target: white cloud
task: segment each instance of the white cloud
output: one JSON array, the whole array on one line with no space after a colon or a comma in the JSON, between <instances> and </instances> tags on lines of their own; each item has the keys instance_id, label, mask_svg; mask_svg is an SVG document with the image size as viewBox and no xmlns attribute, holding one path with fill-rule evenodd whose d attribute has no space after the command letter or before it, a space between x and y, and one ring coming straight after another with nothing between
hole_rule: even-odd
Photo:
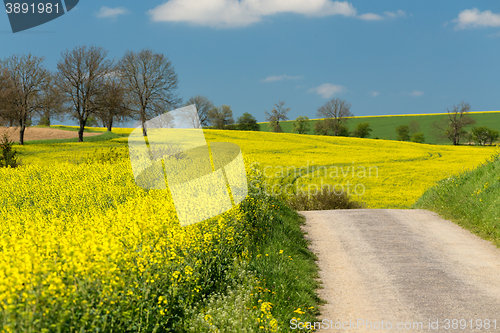
<instances>
[{"instance_id":1,"label":"white cloud","mask_svg":"<svg viewBox=\"0 0 500 333\"><path fill-rule=\"evenodd\" d=\"M373 13L368 13L356 16L360 19L370 21L378 21L383 20L388 18L390 19L392 18L405 17L406 15L405 11L399 10L395 12L390 12L388 11L384 12L384 15L381 15Z\"/></svg>"},{"instance_id":2,"label":"white cloud","mask_svg":"<svg viewBox=\"0 0 500 333\"><path fill-rule=\"evenodd\" d=\"M372 97L376 97L380 95L380 92L376 91L371 91L373 92L369 92L369 95Z\"/></svg>"},{"instance_id":3,"label":"white cloud","mask_svg":"<svg viewBox=\"0 0 500 333\"><path fill-rule=\"evenodd\" d=\"M324 98L329 98L335 95L341 94L345 92L346 88L340 85L336 85L328 83L326 83L314 88L313 88L308 91L311 93L315 93L323 97Z\"/></svg>"},{"instance_id":4,"label":"white cloud","mask_svg":"<svg viewBox=\"0 0 500 333\"><path fill-rule=\"evenodd\" d=\"M366 20L381 20L406 15L404 11L386 12L382 15L369 13L359 15L353 5L347 1L319 0L170 0L148 11L152 21L185 22L197 25L221 28L243 27L261 21L263 17L283 13L293 13L311 17L321 17L338 15Z\"/></svg>"},{"instance_id":5,"label":"white cloud","mask_svg":"<svg viewBox=\"0 0 500 333\"><path fill-rule=\"evenodd\" d=\"M389 18L405 17L406 15L405 11L399 10L396 12L390 12L388 11L384 12L384 15Z\"/></svg>"},{"instance_id":6,"label":"white cloud","mask_svg":"<svg viewBox=\"0 0 500 333\"><path fill-rule=\"evenodd\" d=\"M95 13L95 16L99 18L111 18L115 19L120 15L128 14L129 12L126 8L122 7L111 8L104 6L102 7L101 7L99 11Z\"/></svg>"},{"instance_id":7,"label":"white cloud","mask_svg":"<svg viewBox=\"0 0 500 333\"><path fill-rule=\"evenodd\" d=\"M301 76L295 76L281 75L279 76L270 76L264 79L260 80L262 82L270 82L286 80L298 80L304 78Z\"/></svg>"},{"instance_id":8,"label":"white cloud","mask_svg":"<svg viewBox=\"0 0 500 333\"><path fill-rule=\"evenodd\" d=\"M472 28L489 27L500 27L500 14L496 14L488 10L482 12L476 8L461 11L456 19L452 21L456 23L455 29L459 30L462 29Z\"/></svg>"},{"instance_id":9,"label":"white cloud","mask_svg":"<svg viewBox=\"0 0 500 333\"><path fill-rule=\"evenodd\" d=\"M422 91L415 90L409 94L412 96L419 97L424 95L424 92Z\"/></svg>"},{"instance_id":10,"label":"white cloud","mask_svg":"<svg viewBox=\"0 0 500 333\"><path fill-rule=\"evenodd\" d=\"M360 15L359 14L358 18L364 20L371 21L382 20L385 18L382 16L377 14L371 13L368 13Z\"/></svg>"}]
</instances>

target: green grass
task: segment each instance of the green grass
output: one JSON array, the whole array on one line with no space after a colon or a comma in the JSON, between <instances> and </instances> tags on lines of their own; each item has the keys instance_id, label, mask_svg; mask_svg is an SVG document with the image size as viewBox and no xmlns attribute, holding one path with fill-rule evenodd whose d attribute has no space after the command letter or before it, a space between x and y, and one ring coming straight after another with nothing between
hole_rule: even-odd
<instances>
[{"instance_id":1,"label":"green grass","mask_svg":"<svg viewBox=\"0 0 500 333\"><path fill-rule=\"evenodd\" d=\"M377 116L355 117L350 119L347 124L350 131L353 131L358 123L369 122L372 130L370 138L375 138L393 140L397 139L395 128L400 125L408 125L411 121L415 120L420 123L420 130L425 134L425 143L438 144L451 144L450 140L436 138L433 134L434 132L431 126L432 123L441 119L447 115L443 114L435 114L427 115L423 114L421 115L411 115ZM486 126L492 129L500 130L500 111L490 111L492 112L470 113L471 117L475 119L477 123L472 126ZM285 133L292 133L292 128L293 120L280 122L282 129ZM314 124L317 120L311 118L309 132L306 134L314 134ZM260 127L261 131L270 131L267 123L260 123Z\"/></svg>"},{"instance_id":2,"label":"green grass","mask_svg":"<svg viewBox=\"0 0 500 333\"><path fill-rule=\"evenodd\" d=\"M251 193L249 198L242 203L245 219L251 234L249 248L249 258L242 263L236 264L233 272L228 272L227 276L234 276L221 284L216 292L192 308L188 309L184 327L191 332L218 332L222 333L245 332L289 332L290 322L293 318L299 318L303 322L315 322L319 313L318 308L322 303L316 292L320 285L315 278L319 277L315 254L308 250L308 244L300 227L304 222L304 218L280 201L275 198L261 194ZM277 325L275 330L263 330L247 319L260 317L262 326L276 319ZM271 306L269 318L262 311L261 305L269 302ZM208 325L205 318L208 315L212 324ZM304 329L296 332L310 332L310 330Z\"/></svg>"},{"instance_id":3,"label":"green grass","mask_svg":"<svg viewBox=\"0 0 500 333\"><path fill-rule=\"evenodd\" d=\"M128 149L126 138L118 137L114 137L114 133L106 134L95 136L96 140L79 143L75 141L67 142L60 142L60 140L43 140L40 142L25 143L23 146L15 145L15 149L18 153L21 165L33 164L42 165L48 165L56 163L68 162L73 163L81 163L90 156L94 155L96 151L105 151L112 148L124 150Z\"/></svg>"},{"instance_id":4,"label":"green grass","mask_svg":"<svg viewBox=\"0 0 500 333\"><path fill-rule=\"evenodd\" d=\"M78 132L79 128L79 126L56 125L47 126L41 125L35 125L34 128L48 128L72 131ZM106 128L94 127L85 127L84 132L102 132L107 130Z\"/></svg>"},{"instance_id":5,"label":"green grass","mask_svg":"<svg viewBox=\"0 0 500 333\"><path fill-rule=\"evenodd\" d=\"M254 229L253 236L254 240L251 249L252 257L249 263L249 269L253 271L258 278L264 301L273 303L272 315L278 320L280 328L288 328L293 317L300 318L302 322L314 322L319 313L318 308L322 302L317 295L316 291L320 286L318 280L318 268L316 262L317 258L308 248L309 243L305 238L300 226L305 223L305 219L281 201L268 196L258 207L250 207L252 203L246 202L245 211L260 211L266 213L250 216ZM301 314L294 312L298 308L305 313Z\"/></svg>"},{"instance_id":6,"label":"green grass","mask_svg":"<svg viewBox=\"0 0 500 333\"><path fill-rule=\"evenodd\" d=\"M496 155L491 160L474 170L465 172L454 177L444 179L435 186L426 191L422 197L415 203L414 208L428 209L436 212L445 218L452 220L468 230L487 240L491 241L500 248L500 155Z\"/></svg>"}]
</instances>

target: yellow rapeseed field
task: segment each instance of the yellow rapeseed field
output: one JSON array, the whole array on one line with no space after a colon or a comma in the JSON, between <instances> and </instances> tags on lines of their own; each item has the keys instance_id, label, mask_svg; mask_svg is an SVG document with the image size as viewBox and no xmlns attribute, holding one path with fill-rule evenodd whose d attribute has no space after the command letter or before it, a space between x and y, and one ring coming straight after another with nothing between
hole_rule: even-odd
<instances>
[{"instance_id":1,"label":"yellow rapeseed field","mask_svg":"<svg viewBox=\"0 0 500 333\"><path fill-rule=\"evenodd\" d=\"M254 166L260 166L269 183L274 185L274 193L300 191L313 194L321 185L330 185L330 189L338 193L342 191L348 192L355 199L366 203L368 208L409 208L425 191L439 180L469 169L475 168L497 151L498 147L446 146L382 140L304 135L284 133L251 132L206 130L207 141L226 141L238 144L247 158L254 161ZM276 178L285 178L279 185Z\"/></svg>"},{"instance_id":2,"label":"yellow rapeseed field","mask_svg":"<svg viewBox=\"0 0 500 333\"><path fill-rule=\"evenodd\" d=\"M439 180L478 166L494 153L499 151L498 147L456 146L430 145L395 141L291 134L287 133L204 130L207 141L231 142L239 145L249 164L265 168L265 175L270 184L276 183L278 178L286 178L281 186L274 186L274 192L304 191L314 193L317 185L330 185L331 190L349 192L355 199L366 203L368 208L408 208L430 187ZM56 155L51 147L20 147L21 151L25 153L27 163L46 164L83 158L92 152L95 147L110 145L106 143L70 143L59 149ZM127 138L111 139L115 146L125 150ZM129 134L133 129L118 128L112 131L121 134ZM293 186L284 187L293 181Z\"/></svg>"},{"instance_id":3,"label":"yellow rapeseed field","mask_svg":"<svg viewBox=\"0 0 500 333\"><path fill-rule=\"evenodd\" d=\"M30 145L15 148L20 152L24 165L18 169L0 168L0 332L69 332L78 330L151 331L158 327L172 327L184 310L199 300L198 294L210 291L218 281L223 271L231 267L233 258L245 258L249 227L242 222L244 214L257 215L272 209L253 202L254 211L249 212L237 207L212 220L184 227L180 226L168 190L143 190L135 185L129 160L125 159L116 163L98 163L91 159L81 164L96 149L113 147L123 155L126 150L126 137L99 143L72 143L56 145ZM337 192L344 191L373 208L409 208L425 190L441 179L478 166L496 151L496 147L466 147L438 146L395 141L254 132L205 130L207 142L230 142L240 145L248 171L254 168L270 186L257 188L280 195L301 192L313 194L323 184ZM276 325L269 312L271 304L262 304L260 319L265 318L271 332ZM120 134L130 133L130 129L119 129Z\"/></svg>"},{"instance_id":4,"label":"yellow rapeseed field","mask_svg":"<svg viewBox=\"0 0 500 333\"><path fill-rule=\"evenodd\" d=\"M168 191L155 190L145 191L135 185L128 160L114 164L88 163L77 165L65 163L48 166L30 165L15 169L7 168L0 169L2 188L0 194L0 332L94 331L113 328L114 332L133 331L151 331L156 327L172 327L171 321L179 317L187 307L200 298L198 293L210 290L219 282L221 273L233 264L232 258L245 257L246 228L241 210L236 208L209 221L181 228ZM148 322L141 318L151 318Z\"/></svg>"}]
</instances>

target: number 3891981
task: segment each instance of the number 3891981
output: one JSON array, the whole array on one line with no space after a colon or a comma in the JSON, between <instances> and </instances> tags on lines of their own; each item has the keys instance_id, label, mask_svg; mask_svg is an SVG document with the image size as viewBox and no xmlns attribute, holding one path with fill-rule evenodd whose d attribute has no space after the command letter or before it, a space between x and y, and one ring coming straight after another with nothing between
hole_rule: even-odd
<instances>
[{"instance_id":1,"label":"number 3891981","mask_svg":"<svg viewBox=\"0 0 500 333\"><path fill-rule=\"evenodd\" d=\"M6 8L7 14L12 14L10 13L18 14L22 13L23 14L31 13L35 14L36 13L41 14L45 13L50 14L54 12L59 13L59 3L54 4L50 3L38 3L37 5L33 4L23 3L6 3Z\"/></svg>"}]
</instances>

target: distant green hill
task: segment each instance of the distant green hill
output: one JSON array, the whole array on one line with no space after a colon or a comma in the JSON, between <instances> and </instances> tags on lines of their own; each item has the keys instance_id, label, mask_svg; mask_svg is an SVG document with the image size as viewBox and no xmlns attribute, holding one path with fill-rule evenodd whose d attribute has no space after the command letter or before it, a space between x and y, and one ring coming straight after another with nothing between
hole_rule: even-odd
<instances>
[{"instance_id":1,"label":"distant green hill","mask_svg":"<svg viewBox=\"0 0 500 333\"><path fill-rule=\"evenodd\" d=\"M425 137L426 143L437 144L451 144L450 141L436 138L433 134L434 130L431 126L432 123L446 116L446 114L422 114L418 115L404 115L382 116L366 116L354 117L349 120L347 125L350 131L354 129L358 123L369 122L372 129L370 138L374 138L396 140L397 136L395 128L400 125L407 125L414 120L418 121L420 125L420 131L424 133ZM471 112L470 116L474 118L477 122L474 126L485 126L500 131L500 111L486 111L484 112ZM282 128L285 133L291 133L293 120L280 122ZM310 119L310 129L308 134L314 134L314 123L318 120ZM268 123L260 123L261 131L269 131Z\"/></svg>"}]
</instances>

